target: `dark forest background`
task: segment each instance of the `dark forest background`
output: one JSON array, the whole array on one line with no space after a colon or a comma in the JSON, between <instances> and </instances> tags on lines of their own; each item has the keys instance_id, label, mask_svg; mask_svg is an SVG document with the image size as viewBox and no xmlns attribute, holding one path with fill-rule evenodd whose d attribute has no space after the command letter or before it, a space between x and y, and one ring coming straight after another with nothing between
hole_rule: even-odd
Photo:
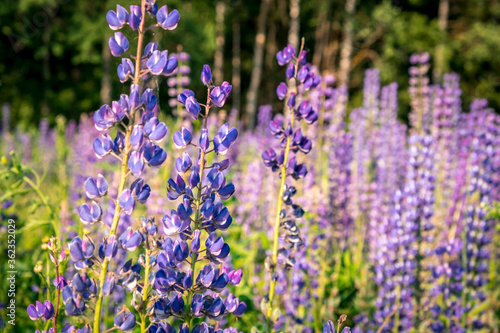
<instances>
[{"instance_id":1,"label":"dark forest background","mask_svg":"<svg viewBox=\"0 0 500 333\"><path fill-rule=\"evenodd\" d=\"M179 9L181 20L175 31L161 33L160 46L174 52L181 48L191 56L191 88L196 91L203 88L198 78L203 64L211 64L217 81L226 80L232 82L234 88L229 106L240 110L240 116L248 127L253 125L257 105L276 103L275 90L278 83L284 80L284 69L276 64L275 53L289 43L298 44L300 37L304 37L309 59L325 73L335 74L338 84L348 83L352 106L360 105L364 69L372 67L380 68L382 84L395 81L400 85L402 105L408 105L408 58L413 52L428 51L432 58L432 75L434 82L440 82L443 73L451 71L460 74L465 111L473 98L487 98L496 110L500 110L500 5L498 0L317 0L255 0L251 1L229 0L167 0L168 10ZM53 122L56 115L61 114L70 119L78 119L81 113L93 111L125 91L115 74L118 60L110 55L107 45L111 33L105 20L106 12L120 4L127 8L136 2L129 0L90 1L72 0L3 0L0 7L0 104L10 103L12 112L11 124L24 128L36 124L43 116ZM166 81L157 84L162 113L170 114ZM405 120L409 109L400 108L400 119ZM135 38L129 29L124 29L132 44Z\"/></svg>"}]
</instances>

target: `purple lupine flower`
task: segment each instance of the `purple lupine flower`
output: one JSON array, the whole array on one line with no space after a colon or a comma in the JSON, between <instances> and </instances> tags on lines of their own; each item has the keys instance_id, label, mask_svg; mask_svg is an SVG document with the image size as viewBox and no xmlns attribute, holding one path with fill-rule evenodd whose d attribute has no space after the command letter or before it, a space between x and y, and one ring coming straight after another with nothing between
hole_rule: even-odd
<instances>
[{"instance_id":1,"label":"purple lupine flower","mask_svg":"<svg viewBox=\"0 0 500 333\"><path fill-rule=\"evenodd\" d=\"M279 65L282 66L283 66L291 61L296 52L294 48L290 45L287 45L283 50L278 52L276 56Z\"/></svg>"},{"instance_id":2,"label":"purple lupine flower","mask_svg":"<svg viewBox=\"0 0 500 333\"><path fill-rule=\"evenodd\" d=\"M204 65L203 68L201 75L201 80L203 84L207 86L210 82L212 79L212 75L210 67L208 65Z\"/></svg>"},{"instance_id":3,"label":"purple lupine flower","mask_svg":"<svg viewBox=\"0 0 500 333\"><path fill-rule=\"evenodd\" d=\"M282 82L278 85L277 91L277 95L279 100L283 100L286 96L288 92L288 89L286 83Z\"/></svg>"},{"instance_id":4,"label":"purple lupine flower","mask_svg":"<svg viewBox=\"0 0 500 333\"><path fill-rule=\"evenodd\" d=\"M232 87L228 82L224 81L221 86L217 86L212 89L210 93L210 98L214 105L218 107L223 107L232 90Z\"/></svg>"}]
</instances>

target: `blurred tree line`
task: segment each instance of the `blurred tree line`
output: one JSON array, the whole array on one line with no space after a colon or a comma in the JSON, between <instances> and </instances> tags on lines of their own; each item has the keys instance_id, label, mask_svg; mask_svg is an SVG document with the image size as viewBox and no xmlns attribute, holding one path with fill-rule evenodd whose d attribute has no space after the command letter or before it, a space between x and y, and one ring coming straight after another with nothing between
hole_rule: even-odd
<instances>
[{"instance_id":1,"label":"blurred tree line","mask_svg":"<svg viewBox=\"0 0 500 333\"><path fill-rule=\"evenodd\" d=\"M433 61L434 82L439 82L442 73L452 71L460 74L466 110L472 98L487 98L495 109L500 110L500 25L500 5L498 0L271 0L166 0L169 10L179 9L181 20L176 30L162 34L162 39L151 36L160 46L174 52L181 48L191 55L192 89L201 94L202 85L198 83L202 65L206 63L213 66L216 81L228 80L234 84L232 106L240 111L240 115L250 126L255 118L255 110L258 105L276 102L275 88L284 78L284 69L277 65L274 54L288 43L298 45L300 37L305 37L310 60L324 72L335 74L338 82L348 82L354 105L360 105L363 75L365 68L374 67L381 69L382 84L397 81L401 89L400 117L405 121L408 112L407 75L409 54L419 51L430 51ZM24 127L38 122L42 116L53 120L59 113L76 120L81 113L95 110L104 102L108 102L123 92L115 71L119 61L109 54L107 42L112 33L105 22L106 12L120 4L126 7L137 2L130 0L20 0L3 2L0 6L0 104L10 103L12 108L12 123ZM170 113L166 81L157 82L162 112ZM126 27L125 32L134 48L135 37ZM159 0L160 7L166 1Z\"/></svg>"}]
</instances>

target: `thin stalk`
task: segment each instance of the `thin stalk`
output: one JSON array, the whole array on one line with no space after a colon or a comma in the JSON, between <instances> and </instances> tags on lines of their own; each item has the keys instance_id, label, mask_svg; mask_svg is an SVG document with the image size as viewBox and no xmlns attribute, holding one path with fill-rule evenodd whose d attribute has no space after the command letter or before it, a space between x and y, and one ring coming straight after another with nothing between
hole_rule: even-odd
<instances>
[{"instance_id":1,"label":"thin stalk","mask_svg":"<svg viewBox=\"0 0 500 333\"><path fill-rule=\"evenodd\" d=\"M127 127L125 138L125 146L123 154L122 166L119 186L117 191L118 195L124 190L126 181L129 175L128 166L129 154L131 150L130 138L135 121L135 110L131 110L130 123ZM103 287L106 277L110 259L107 256L103 261L99 280L100 284L99 293L96 301L94 321L94 333L100 333L101 311L102 303L104 295L103 292ZM138 29L139 33L136 58L136 65L135 75L133 83L138 85L140 77L140 69L141 55L144 36L145 8L146 0L141 0L141 9L142 17L140 25ZM116 205L109 236L115 236L118 225L121 209L119 205Z\"/></svg>"},{"instance_id":2,"label":"thin stalk","mask_svg":"<svg viewBox=\"0 0 500 333\"><path fill-rule=\"evenodd\" d=\"M204 150L200 149L201 152L200 157L200 169L199 173L200 177L200 181L198 184L198 188L196 200L196 209L194 222L195 224L193 231L199 229L198 221L200 220L201 214L200 205L201 207L202 187L203 175L205 168L205 156L206 154ZM188 324L190 329L193 327L192 322L193 318L190 313L191 305L191 300L193 295L193 291L189 290L187 298L187 307L189 314L186 319L186 323ZM205 115L203 121L202 129L207 129L207 121L209 113L211 100L210 97L210 88L208 88L207 93L207 102L205 106ZM191 265L191 270L194 278L198 254L193 254Z\"/></svg>"},{"instance_id":3,"label":"thin stalk","mask_svg":"<svg viewBox=\"0 0 500 333\"><path fill-rule=\"evenodd\" d=\"M149 244L148 245L148 241L146 241L145 270L145 274L143 292L143 312L141 320L141 333L147 333L146 318L147 308L146 304L148 299L149 285L150 263L150 252L148 248Z\"/></svg>"},{"instance_id":4,"label":"thin stalk","mask_svg":"<svg viewBox=\"0 0 500 333\"><path fill-rule=\"evenodd\" d=\"M280 222L280 215L283 205L283 199L286 177L286 165L287 165L291 141L291 136L288 136L286 142L284 159L281 171L281 182L278 197L278 203L274 229L273 246L271 270L271 275L269 291L269 302L267 314L267 321L269 332L272 331L272 322L271 318L273 310L273 301L276 284L274 280L275 271L277 260L278 246ZM289 109L291 114L290 127L293 129L295 117L294 118L293 110ZM296 75L298 72L299 63L298 58L295 67L295 75L294 79L296 80ZM304 38L302 38L300 51L299 52L299 58L304 47ZM297 83L294 86L295 93L297 93Z\"/></svg>"},{"instance_id":5,"label":"thin stalk","mask_svg":"<svg viewBox=\"0 0 500 333\"><path fill-rule=\"evenodd\" d=\"M57 253L57 249L54 254L55 260L56 279L57 299L56 303L55 312L53 319L53 321L54 333L57 333L57 321L59 312L60 300L61 290L59 286L59 279L60 281L59 272L59 263Z\"/></svg>"}]
</instances>

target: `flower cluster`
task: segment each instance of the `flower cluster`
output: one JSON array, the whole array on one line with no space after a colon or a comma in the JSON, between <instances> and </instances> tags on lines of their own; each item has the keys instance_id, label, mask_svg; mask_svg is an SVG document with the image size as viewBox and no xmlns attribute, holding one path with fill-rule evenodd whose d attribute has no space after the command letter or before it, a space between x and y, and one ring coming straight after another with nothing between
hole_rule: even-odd
<instances>
[{"instance_id":1,"label":"flower cluster","mask_svg":"<svg viewBox=\"0 0 500 333\"><path fill-rule=\"evenodd\" d=\"M246 311L246 305L230 293L223 299L220 295L228 285L237 285L241 279L241 271L228 271L222 266L230 254L230 247L216 231L226 231L233 221L229 211L222 203L231 197L235 190L234 185L226 180L225 172L229 166L228 159L207 163L211 153L215 158L225 155L238 135L238 131L227 124L223 124L211 140L207 130L207 120L211 107L223 105L232 87L225 81L221 87L213 87L211 83L211 69L205 65L200 78L207 87L207 101L204 114L199 112L201 108L192 91L186 89L179 97L179 101L185 105L187 110L194 119L200 116L204 118L202 129L197 144L193 139L193 134L185 127L173 134L174 145L183 153L175 161L177 176L168 180L168 199L179 202L177 209L173 209L162 218L163 230L166 236L162 239L161 246L155 254L154 280L153 291L157 300L151 306L151 321L155 323L151 328L153 332L171 331L171 325L161 322L165 319L174 316L182 320L181 332L188 332L190 327L194 333L208 329L205 323L193 324L195 318L206 317L219 322L229 313L240 316ZM188 150L194 147L198 157L192 158ZM199 263L205 263L201 269L195 269ZM193 109L193 105L198 105L199 109ZM222 100L219 94L224 94Z\"/></svg>"}]
</instances>

